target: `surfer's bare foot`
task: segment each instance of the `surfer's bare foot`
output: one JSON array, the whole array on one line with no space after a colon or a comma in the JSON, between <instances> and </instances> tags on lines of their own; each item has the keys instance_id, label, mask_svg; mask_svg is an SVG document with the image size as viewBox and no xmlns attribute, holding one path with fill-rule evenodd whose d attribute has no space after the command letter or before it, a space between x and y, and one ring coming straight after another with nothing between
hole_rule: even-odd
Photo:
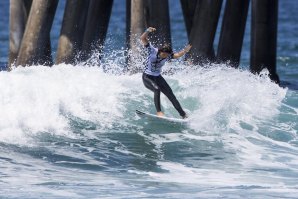
<instances>
[{"instance_id":1,"label":"surfer's bare foot","mask_svg":"<svg viewBox=\"0 0 298 199\"><path fill-rule=\"evenodd\" d=\"M164 116L164 113L160 111L161 112L157 112L157 116L162 117Z\"/></svg>"}]
</instances>

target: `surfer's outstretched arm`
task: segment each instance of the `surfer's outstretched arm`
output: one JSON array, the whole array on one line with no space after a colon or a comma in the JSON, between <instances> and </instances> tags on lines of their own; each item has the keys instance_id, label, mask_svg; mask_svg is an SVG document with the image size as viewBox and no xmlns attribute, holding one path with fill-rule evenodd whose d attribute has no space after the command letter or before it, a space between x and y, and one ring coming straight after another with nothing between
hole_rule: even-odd
<instances>
[{"instance_id":1,"label":"surfer's outstretched arm","mask_svg":"<svg viewBox=\"0 0 298 199\"><path fill-rule=\"evenodd\" d=\"M181 57L187 53L188 52L189 52L192 46L189 44L188 45L184 47L184 49L180 51L173 54L173 58L176 59Z\"/></svg>"},{"instance_id":2,"label":"surfer's outstretched arm","mask_svg":"<svg viewBox=\"0 0 298 199\"><path fill-rule=\"evenodd\" d=\"M150 28L147 28L145 32L142 34L140 38L144 46L145 44L145 46L148 45L149 41L148 38L148 34L156 30L156 29L152 27L148 27Z\"/></svg>"}]
</instances>

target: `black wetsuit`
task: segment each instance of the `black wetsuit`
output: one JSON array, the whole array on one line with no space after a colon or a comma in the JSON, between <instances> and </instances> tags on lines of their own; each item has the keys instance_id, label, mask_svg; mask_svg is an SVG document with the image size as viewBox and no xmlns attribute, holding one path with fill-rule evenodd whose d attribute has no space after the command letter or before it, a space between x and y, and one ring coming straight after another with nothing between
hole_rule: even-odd
<instances>
[{"instance_id":1,"label":"black wetsuit","mask_svg":"<svg viewBox=\"0 0 298 199\"><path fill-rule=\"evenodd\" d=\"M185 115L185 113L180 104L173 93L172 90L165 80L161 75L157 76L152 76L145 73L144 72L142 77L145 87L154 92L154 101L157 112L161 112L160 93L161 92L167 96L169 100L170 100L177 111L179 112L180 116L184 117Z\"/></svg>"},{"instance_id":2,"label":"black wetsuit","mask_svg":"<svg viewBox=\"0 0 298 199\"><path fill-rule=\"evenodd\" d=\"M157 112L161 112L160 93L161 92L166 95L180 115L180 116L184 117L186 114L182 108L180 104L173 93L172 90L165 80L161 75L161 69L165 62L169 60L174 56L172 55L164 59L161 59L158 55L158 49L153 47L149 42L149 44L145 46L147 48L148 52L148 58L146 63L146 67L142 77L145 87L154 92L154 101Z\"/></svg>"}]
</instances>

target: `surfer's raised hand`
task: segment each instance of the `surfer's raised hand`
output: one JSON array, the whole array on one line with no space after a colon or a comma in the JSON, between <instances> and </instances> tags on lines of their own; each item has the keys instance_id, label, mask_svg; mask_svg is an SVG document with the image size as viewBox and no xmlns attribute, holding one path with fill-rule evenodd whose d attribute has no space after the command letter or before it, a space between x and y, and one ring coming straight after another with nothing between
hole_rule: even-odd
<instances>
[{"instance_id":1,"label":"surfer's raised hand","mask_svg":"<svg viewBox=\"0 0 298 199\"><path fill-rule=\"evenodd\" d=\"M192 47L192 46L193 45L189 44L186 46L185 47L183 50L185 53L188 53Z\"/></svg>"},{"instance_id":2,"label":"surfer's raised hand","mask_svg":"<svg viewBox=\"0 0 298 199\"><path fill-rule=\"evenodd\" d=\"M142 34L140 38L144 46L145 44L145 46L148 45L149 41L148 38L148 34L154 31L156 31L156 28L152 27L148 27L144 33Z\"/></svg>"},{"instance_id":3,"label":"surfer's raised hand","mask_svg":"<svg viewBox=\"0 0 298 199\"><path fill-rule=\"evenodd\" d=\"M175 59L179 58L189 52L192 46L190 45L192 44L188 44L188 45L184 47L184 49L178 52L173 54L173 58Z\"/></svg>"},{"instance_id":4,"label":"surfer's raised hand","mask_svg":"<svg viewBox=\"0 0 298 199\"><path fill-rule=\"evenodd\" d=\"M146 30L146 32L150 32L149 33L156 31L156 28L152 27L148 27Z\"/></svg>"}]
</instances>

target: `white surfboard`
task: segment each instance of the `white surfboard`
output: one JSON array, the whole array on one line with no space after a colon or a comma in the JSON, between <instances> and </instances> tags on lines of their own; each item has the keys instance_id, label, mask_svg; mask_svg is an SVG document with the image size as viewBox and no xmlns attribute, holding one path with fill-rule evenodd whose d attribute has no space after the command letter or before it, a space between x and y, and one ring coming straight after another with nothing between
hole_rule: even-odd
<instances>
[{"instance_id":1,"label":"white surfboard","mask_svg":"<svg viewBox=\"0 0 298 199\"><path fill-rule=\"evenodd\" d=\"M186 124L188 123L188 119L171 118L169 117L162 116L158 116L153 114L147 113L137 110L136 109L136 114L140 116L141 117L146 118L152 120L168 123L182 124Z\"/></svg>"}]
</instances>

